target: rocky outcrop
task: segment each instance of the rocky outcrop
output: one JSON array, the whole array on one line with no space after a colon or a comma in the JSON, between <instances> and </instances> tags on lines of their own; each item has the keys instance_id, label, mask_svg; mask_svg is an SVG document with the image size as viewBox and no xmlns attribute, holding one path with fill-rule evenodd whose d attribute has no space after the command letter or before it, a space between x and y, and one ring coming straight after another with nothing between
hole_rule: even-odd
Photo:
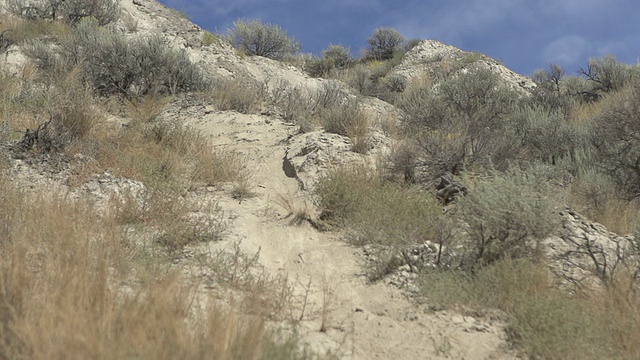
<instances>
[{"instance_id":1,"label":"rocky outcrop","mask_svg":"<svg viewBox=\"0 0 640 360\"><path fill-rule=\"evenodd\" d=\"M549 238L544 242L547 248L550 268L558 277L563 285L570 288L579 288L606 285L612 281L615 277L624 273L635 275L636 280L640 280L640 245L634 236L621 236L610 231L601 224L590 221L583 216L567 208L561 214L563 221L562 228L558 235Z\"/></svg>"},{"instance_id":2,"label":"rocky outcrop","mask_svg":"<svg viewBox=\"0 0 640 360\"><path fill-rule=\"evenodd\" d=\"M425 75L432 80L443 74L449 74L476 68L483 69L487 69L497 74L504 82L508 86L515 90L526 94L536 87L536 84L529 78L516 73L488 56L475 52L467 52L453 46L444 44L435 40L425 40L416 46L405 55L401 64L396 67L392 73L404 77L410 81Z\"/></svg>"}]
</instances>

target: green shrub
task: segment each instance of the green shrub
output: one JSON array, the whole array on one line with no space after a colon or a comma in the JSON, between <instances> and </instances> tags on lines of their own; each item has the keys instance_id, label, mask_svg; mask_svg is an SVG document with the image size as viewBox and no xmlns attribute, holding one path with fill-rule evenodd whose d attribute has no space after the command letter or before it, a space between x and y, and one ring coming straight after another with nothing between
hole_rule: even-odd
<instances>
[{"instance_id":1,"label":"green shrub","mask_svg":"<svg viewBox=\"0 0 640 360\"><path fill-rule=\"evenodd\" d=\"M354 63L354 60L350 53L350 50L341 45L330 45L327 49L323 50L321 58L312 59L308 66L308 73L314 77L326 77L333 71L336 69L344 69L350 66Z\"/></svg>"},{"instance_id":2,"label":"green shrub","mask_svg":"<svg viewBox=\"0 0 640 360\"><path fill-rule=\"evenodd\" d=\"M0 50L5 50L9 45L14 44L21 45L27 43L32 40L42 38L55 42L69 33L71 28L62 22L38 19L36 20L26 20L11 18L4 18L0 24Z\"/></svg>"},{"instance_id":3,"label":"green shrub","mask_svg":"<svg viewBox=\"0 0 640 360\"><path fill-rule=\"evenodd\" d=\"M359 123L366 122L366 116L361 109L358 100L348 100L342 103L337 103L325 108L321 108L318 116L320 124L324 127L326 132L333 133L345 136L348 136L352 130Z\"/></svg>"},{"instance_id":4,"label":"green shrub","mask_svg":"<svg viewBox=\"0 0 640 360\"><path fill-rule=\"evenodd\" d=\"M537 257L541 255L541 241L552 233L559 224L559 218L556 200L545 178L519 170L511 170L506 173L492 172L490 177L473 179L467 176L465 184L468 188L468 194L458 199L458 210L462 220L467 226L466 232L469 243L462 261L462 268L474 268L491 264L502 259L514 259L530 257Z\"/></svg>"},{"instance_id":5,"label":"green shrub","mask_svg":"<svg viewBox=\"0 0 640 360\"><path fill-rule=\"evenodd\" d=\"M406 40L397 30L385 27L377 28L367 40L369 47L365 50L364 57L365 59L376 60L386 60L391 59L404 47Z\"/></svg>"},{"instance_id":6,"label":"green shrub","mask_svg":"<svg viewBox=\"0 0 640 360\"><path fill-rule=\"evenodd\" d=\"M368 245L373 257L372 261L367 264L368 276L373 280L381 278L406 261L403 255L405 251L428 240L447 246L453 241L453 224L431 194L422 192L416 188L400 186L384 180L378 175L363 166L352 168L338 168L331 171L319 181L316 190L322 220L331 224L346 227L348 235L348 240L357 245Z\"/></svg>"},{"instance_id":7,"label":"green shrub","mask_svg":"<svg viewBox=\"0 0 640 360\"><path fill-rule=\"evenodd\" d=\"M356 90L360 94L366 96L372 96L375 92L375 84L371 78L371 71L365 64L359 64L346 71L344 82Z\"/></svg>"},{"instance_id":8,"label":"green shrub","mask_svg":"<svg viewBox=\"0 0 640 360\"><path fill-rule=\"evenodd\" d=\"M95 20L88 19L79 23L73 33L62 39L59 47L53 48L38 41L31 43L25 52L37 62L39 68L49 73L60 72L67 73L76 67L80 67L83 78L99 93L104 94L144 95L150 93L172 93L202 90L210 86L204 76L197 66L191 62L185 51L170 48L161 36L141 37L130 39L107 28L99 27Z\"/></svg>"},{"instance_id":9,"label":"green shrub","mask_svg":"<svg viewBox=\"0 0 640 360\"><path fill-rule=\"evenodd\" d=\"M210 46L214 44L219 44L220 40L219 36L208 31L204 31L202 35L202 45L205 46Z\"/></svg>"},{"instance_id":10,"label":"green shrub","mask_svg":"<svg viewBox=\"0 0 640 360\"><path fill-rule=\"evenodd\" d=\"M473 314L478 313L487 313L487 308L502 310L507 326L508 340L529 357L543 359L577 359L626 358L623 354L633 357L635 344L624 349L631 342L616 341L610 329L629 330L606 315L600 313L597 306L593 306L583 297L569 295L554 287L551 275L544 264L539 264L526 260L501 260L472 274L460 271L432 272L420 275L419 282L422 294L426 297L433 308L441 309L462 307Z\"/></svg>"},{"instance_id":11,"label":"green shrub","mask_svg":"<svg viewBox=\"0 0 640 360\"><path fill-rule=\"evenodd\" d=\"M62 1L58 0L50 0L51 3L57 3L59 7L58 11L62 16L65 21L72 25L77 25L84 19L90 17L97 20L98 24L102 26L114 22L120 18L120 11L119 0L66 0Z\"/></svg>"},{"instance_id":12,"label":"green shrub","mask_svg":"<svg viewBox=\"0 0 640 360\"><path fill-rule=\"evenodd\" d=\"M640 95L640 84L636 84L603 99L603 110L594 116L595 128L592 141L600 157L602 166L609 172L620 190L623 197L631 199L640 197L640 120L640 105L637 100Z\"/></svg>"},{"instance_id":13,"label":"green shrub","mask_svg":"<svg viewBox=\"0 0 640 360\"><path fill-rule=\"evenodd\" d=\"M566 91L564 83L566 79L565 74L565 70L557 64L550 64L547 69L537 70L532 76L532 80L536 83L537 87L532 92L531 102L536 106L541 106L549 111L558 110L566 115L571 111L572 99L568 92Z\"/></svg>"},{"instance_id":14,"label":"green shrub","mask_svg":"<svg viewBox=\"0 0 640 360\"><path fill-rule=\"evenodd\" d=\"M474 167L485 168L493 166L504 169L509 161L517 157L517 140L508 120L516 108L518 95L500 83L498 76L489 70L474 70L448 79L440 84L437 91L427 88L415 88L401 94L395 103L405 112L404 125L406 134L411 138L415 139L422 149L428 166L436 177L447 171L457 175L465 168Z\"/></svg>"},{"instance_id":15,"label":"green shrub","mask_svg":"<svg viewBox=\"0 0 640 360\"><path fill-rule=\"evenodd\" d=\"M61 18L70 25L76 25L82 20L89 17L93 18L102 26L114 22L120 18L120 11L119 0L39 0L27 2L23 0L7 0L7 8L11 13L29 20L46 19L56 20Z\"/></svg>"},{"instance_id":16,"label":"green shrub","mask_svg":"<svg viewBox=\"0 0 640 360\"><path fill-rule=\"evenodd\" d=\"M532 160L537 160L555 165L560 158L575 154L576 148L582 148L589 145L589 138L590 132L578 123L571 123L567 121L561 109L547 109L543 107L525 107L516 112L511 121L511 125L516 127L516 131L519 139L519 143L527 157Z\"/></svg>"},{"instance_id":17,"label":"green shrub","mask_svg":"<svg viewBox=\"0 0 640 360\"><path fill-rule=\"evenodd\" d=\"M278 25L264 23L259 20L239 20L234 23L233 28L229 30L229 37L231 42L235 47L249 55L253 55L266 57L277 60L280 60L289 55L297 53L302 48L297 40L288 36L287 32Z\"/></svg>"},{"instance_id":18,"label":"green shrub","mask_svg":"<svg viewBox=\"0 0 640 360\"><path fill-rule=\"evenodd\" d=\"M579 73L586 77L591 87L591 93L595 96L600 96L604 93L619 90L626 86L634 77L634 70L631 66L618 62L612 54L600 59L595 58L589 59L587 69L581 69Z\"/></svg>"}]
</instances>

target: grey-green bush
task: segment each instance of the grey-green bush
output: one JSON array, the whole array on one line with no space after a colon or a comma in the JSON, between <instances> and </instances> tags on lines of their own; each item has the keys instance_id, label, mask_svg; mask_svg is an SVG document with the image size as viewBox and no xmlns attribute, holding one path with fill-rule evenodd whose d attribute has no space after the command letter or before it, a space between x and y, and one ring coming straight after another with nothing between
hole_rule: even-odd
<instances>
[{"instance_id":1,"label":"grey-green bush","mask_svg":"<svg viewBox=\"0 0 640 360\"><path fill-rule=\"evenodd\" d=\"M640 84L637 83L601 101L607 101L602 112L594 116L595 128L592 139L593 144L599 155L603 168L608 170L621 191L623 197L632 199L640 197L640 105L638 101L640 95Z\"/></svg>"},{"instance_id":2,"label":"grey-green bush","mask_svg":"<svg viewBox=\"0 0 640 360\"><path fill-rule=\"evenodd\" d=\"M230 42L237 48L249 55L253 55L266 57L277 60L281 60L288 56L296 53L300 51L301 47L300 43L294 38L289 36L286 31L278 25L265 23L259 20L237 20L233 25L228 34Z\"/></svg>"},{"instance_id":3,"label":"grey-green bush","mask_svg":"<svg viewBox=\"0 0 640 360\"><path fill-rule=\"evenodd\" d=\"M464 181L468 188L468 194L458 200L458 210L462 220L467 226L466 230L468 245L464 247L466 252L462 260L461 267L470 269L491 264L499 260L535 257L541 254L542 240L553 232L559 224L560 219L552 191L544 177L537 177L535 174L513 169L505 173L492 171L487 178L476 178L466 177Z\"/></svg>"},{"instance_id":4,"label":"grey-green bush","mask_svg":"<svg viewBox=\"0 0 640 360\"><path fill-rule=\"evenodd\" d=\"M90 17L94 18L100 25L105 25L113 22L119 19L120 15L120 9L119 0L37 0L29 2L22 0L7 0L7 10L16 15L30 20L39 19L51 19L55 20L61 18L66 22L72 25L76 25L83 19Z\"/></svg>"},{"instance_id":5,"label":"grey-green bush","mask_svg":"<svg viewBox=\"0 0 640 360\"><path fill-rule=\"evenodd\" d=\"M520 145L527 159L541 161L555 165L560 158L571 155L579 147L589 145L589 131L580 124L572 124L567 121L562 109L548 109L541 106L535 107L525 107L516 112L511 120L510 125L515 126L519 141L513 147Z\"/></svg>"},{"instance_id":6,"label":"grey-green bush","mask_svg":"<svg viewBox=\"0 0 640 360\"><path fill-rule=\"evenodd\" d=\"M74 32L62 39L59 47L51 47L35 41L26 51L36 62L41 69L48 73L59 71L67 72L77 67L81 70L83 78L100 94L122 94L130 96L142 95L150 93L172 93L203 90L209 86L209 82L196 65L192 63L184 50L173 49L166 44L160 34L147 37L128 38L110 29L100 27L95 19L85 19L78 24Z\"/></svg>"},{"instance_id":7,"label":"grey-green bush","mask_svg":"<svg viewBox=\"0 0 640 360\"><path fill-rule=\"evenodd\" d=\"M591 86L591 91L594 96L600 95L607 92L620 90L632 80L634 73L632 67L617 61L613 55L608 55L601 59L595 58L589 59L588 64L586 69L580 69L580 73L587 78Z\"/></svg>"},{"instance_id":8,"label":"grey-green bush","mask_svg":"<svg viewBox=\"0 0 640 360\"><path fill-rule=\"evenodd\" d=\"M437 177L444 172L459 173L466 167L471 166L487 167L491 164L503 169L509 161L518 155L514 148L515 139L507 120L517 107L518 95L501 83L497 75L489 70L473 70L448 79L441 83L437 91L429 89L414 89L403 94L396 102L405 113L404 123L406 133L420 144L424 152L424 157Z\"/></svg>"},{"instance_id":9,"label":"grey-green bush","mask_svg":"<svg viewBox=\"0 0 640 360\"><path fill-rule=\"evenodd\" d=\"M350 66L354 63L354 60L350 53L350 50L341 45L330 45L327 49L323 50L321 58L314 59L309 63L308 68L309 74L314 77L324 77L330 75L331 72L336 69L344 69Z\"/></svg>"},{"instance_id":10,"label":"grey-green bush","mask_svg":"<svg viewBox=\"0 0 640 360\"><path fill-rule=\"evenodd\" d=\"M51 3L56 3L58 8L57 10L66 22L74 26L84 19L90 17L95 18L99 25L105 25L114 22L120 18L120 11L119 0L50 0Z\"/></svg>"}]
</instances>

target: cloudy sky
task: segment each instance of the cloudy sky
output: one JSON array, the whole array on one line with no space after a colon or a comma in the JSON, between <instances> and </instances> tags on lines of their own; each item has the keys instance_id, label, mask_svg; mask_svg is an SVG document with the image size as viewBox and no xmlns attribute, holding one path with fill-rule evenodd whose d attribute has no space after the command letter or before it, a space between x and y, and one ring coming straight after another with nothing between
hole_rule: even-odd
<instances>
[{"instance_id":1,"label":"cloudy sky","mask_svg":"<svg viewBox=\"0 0 640 360\"><path fill-rule=\"evenodd\" d=\"M225 33L237 19L258 19L281 26L302 43L303 51L318 54L330 44L341 44L350 48L355 56L359 56L373 30L382 26L396 28L407 38L435 39L468 51L478 51L493 57L521 74L530 75L534 70L545 67L551 62L562 65L570 75L585 65L589 58L613 54L619 61L636 64L640 62L640 1L636 0L403 0L191 0L159 0L165 5L186 12L191 20L207 30Z\"/></svg>"}]
</instances>

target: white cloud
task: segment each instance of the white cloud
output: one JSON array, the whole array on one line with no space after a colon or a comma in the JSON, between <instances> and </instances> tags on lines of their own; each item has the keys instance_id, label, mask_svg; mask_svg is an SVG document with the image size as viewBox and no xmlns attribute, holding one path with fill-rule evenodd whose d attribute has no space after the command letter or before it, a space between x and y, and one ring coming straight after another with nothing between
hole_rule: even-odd
<instances>
[{"instance_id":1,"label":"white cloud","mask_svg":"<svg viewBox=\"0 0 640 360\"><path fill-rule=\"evenodd\" d=\"M557 63L562 65L573 64L584 61L585 57L585 54L589 52L590 45L586 39L580 36L574 35L564 36L556 39L547 45L543 51L544 57L544 61L547 62Z\"/></svg>"},{"instance_id":2,"label":"white cloud","mask_svg":"<svg viewBox=\"0 0 640 360\"><path fill-rule=\"evenodd\" d=\"M527 2L523 0L464 0L435 5L429 3L417 2L410 8L404 10L412 15L400 14L395 21L395 26L402 32L410 37L424 37L435 38L443 41L456 43L467 35L479 33L500 27L506 22L516 17L527 16ZM425 14L422 16L415 16L415 14Z\"/></svg>"}]
</instances>

